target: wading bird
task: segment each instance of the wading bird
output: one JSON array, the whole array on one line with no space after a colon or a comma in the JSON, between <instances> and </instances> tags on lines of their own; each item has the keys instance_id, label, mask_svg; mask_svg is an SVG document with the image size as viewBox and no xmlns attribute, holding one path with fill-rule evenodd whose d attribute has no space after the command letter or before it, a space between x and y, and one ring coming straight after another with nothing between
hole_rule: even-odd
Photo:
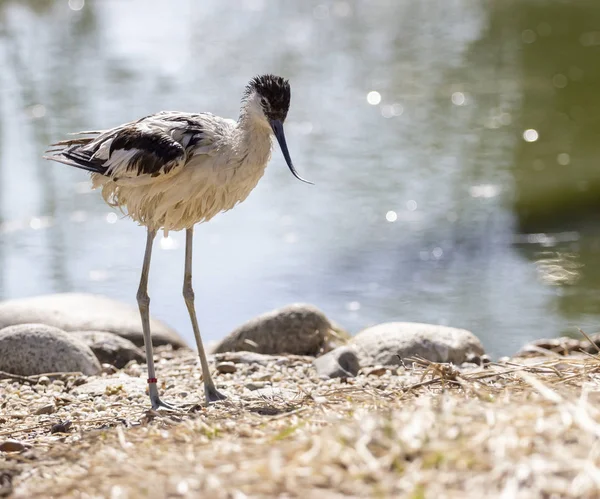
<instances>
[{"instance_id":1,"label":"wading bird","mask_svg":"<svg viewBox=\"0 0 600 499\"><path fill-rule=\"evenodd\" d=\"M283 126L290 104L290 88L288 80L268 74L253 78L245 88L238 122L206 113L160 112L105 131L77 132L77 137L54 143L45 158L90 171L93 188L99 188L106 203L121 210L134 220L148 229L145 252L137 297L142 323L148 370L149 393L153 409L173 406L160 400L154 365L149 316L149 299L147 288L153 241L157 232L161 229L166 233L186 229L185 264L183 295L190 316L203 374L206 403L227 398L217 390L211 376L196 317L192 284L192 245L194 224L211 220L217 213L229 210L247 198L263 175L271 153L271 134L275 135L290 171L299 180L309 183L297 174L288 151Z\"/></svg>"}]
</instances>

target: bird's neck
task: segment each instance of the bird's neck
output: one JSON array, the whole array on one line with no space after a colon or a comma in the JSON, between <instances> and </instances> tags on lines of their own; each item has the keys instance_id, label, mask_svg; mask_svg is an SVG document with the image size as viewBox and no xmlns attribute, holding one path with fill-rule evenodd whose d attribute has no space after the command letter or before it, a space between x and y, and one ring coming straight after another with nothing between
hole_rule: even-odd
<instances>
[{"instance_id":1,"label":"bird's neck","mask_svg":"<svg viewBox=\"0 0 600 499\"><path fill-rule=\"evenodd\" d=\"M242 107L238 121L238 129L248 133L253 133L261 131L270 133L270 127L262 114L257 111L248 104Z\"/></svg>"},{"instance_id":2,"label":"bird's neck","mask_svg":"<svg viewBox=\"0 0 600 499\"><path fill-rule=\"evenodd\" d=\"M258 161L262 155L267 159L271 148L271 136L272 132L269 126L264 124L261 120L242 112L238 121L236 129L238 141L242 149L257 156Z\"/></svg>"}]
</instances>

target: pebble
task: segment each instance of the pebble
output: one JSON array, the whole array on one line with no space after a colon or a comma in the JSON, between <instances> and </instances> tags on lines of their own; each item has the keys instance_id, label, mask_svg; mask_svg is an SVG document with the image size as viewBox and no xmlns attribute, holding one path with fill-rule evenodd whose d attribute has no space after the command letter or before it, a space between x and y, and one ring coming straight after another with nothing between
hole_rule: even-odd
<instances>
[{"instance_id":1,"label":"pebble","mask_svg":"<svg viewBox=\"0 0 600 499\"><path fill-rule=\"evenodd\" d=\"M238 370L233 362L221 362L216 365L216 368L219 373L224 374L230 374L234 373Z\"/></svg>"},{"instance_id":2,"label":"pebble","mask_svg":"<svg viewBox=\"0 0 600 499\"><path fill-rule=\"evenodd\" d=\"M95 410L98 411L104 411L107 409L107 405L102 401L97 401L94 405Z\"/></svg>"},{"instance_id":3,"label":"pebble","mask_svg":"<svg viewBox=\"0 0 600 499\"><path fill-rule=\"evenodd\" d=\"M47 404L37 409L34 414L37 415L51 414L55 412L56 408L54 404Z\"/></svg>"},{"instance_id":4,"label":"pebble","mask_svg":"<svg viewBox=\"0 0 600 499\"><path fill-rule=\"evenodd\" d=\"M66 421L54 424L51 428L50 431L51 434L58 433L68 433L72 425L71 421L68 420Z\"/></svg>"},{"instance_id":5,"label":"pebble","mask_svg":"<svg viewBox=\"0 0 600 499\"><path fill-rule=\"evenodd\" d=\"M142 375L143 371L142 367L137 363L135 363L128 366L124 369L124 372L130 376L135 377L139 377Z\"/></svg>"},{"instance_id":6,"label":"pebble","mask_svg":"<svg viewBox=\"0 0 600 499\"><path fill-rule=\"evenodd\" d=\"M249 382L244 385L244 386L251 391L259 390L260 389L264 388L269 385L269 383L263 382Z\"/></svg>"},{"instance_id":7,"label":"pebble","mask_svg":"<svg viewBox=\"0 0 600 499\"><path fill-rule=\"evenodd\" d=\"M0 451L5 452L20 452L26 449L26 445L17 440L9 439L1 443L0 444Z\"/></svg>"},{"instance_id":8,"label":"pebble","mask_svg":"<svg viewBox=\"0 0 600 499\"><path fill-rule=\"evenodd\" d=\"M356 376L360 368L359 362L356 354L353 348L346 346L341 346L313 360L313 364L317 372L322 379L331 378L344 378Z\"/></svg>"},{"instance_id":9,"label":"pebble","mask_svg":"<svg viewBox=\"0 0 600 499\"><path fill-rule=\"evenodd\" d=\"M382 376L388 372L389 370L388 368L381 366L383 367L377 367L366 372L365 371L365 375L370 376Z\"/></svg>"},{"instance_id":10,"label":"pebble","mask_svg":"<svg viewBox=\"0 0 600 499\"><path fill-rule=\"evenodd\" d=\"M51 382L49 377L45 376L42 376L38 378L38 384L46 386L50 385Z\"/></svg>"},{"instance_id":11,"label":"pebble","mask_svg":"<svg viewBox=\"0 0 600 499\"><path fill-rule=\"evenodd\" d=\"M106 363L102 363L101 365L103 374L114 374L118 372L118 368L111 364Z\"/></svg>"}]
</instances>

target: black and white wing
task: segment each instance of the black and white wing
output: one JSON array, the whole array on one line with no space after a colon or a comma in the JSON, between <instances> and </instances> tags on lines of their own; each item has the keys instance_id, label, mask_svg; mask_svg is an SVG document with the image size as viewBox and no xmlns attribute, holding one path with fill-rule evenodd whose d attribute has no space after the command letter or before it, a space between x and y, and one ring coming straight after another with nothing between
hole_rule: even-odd
<instances>
[{"instance_id":1,"label":"black and white wing","mask_svg":"<svg viewBox=\"0 0 600 499\"><path fill-rule=\"evenodd\" d=\"M77 135L92 135L87 137L80 136L53 144L46 158L108 177L117 182L134 181L140 183L176 172L184 165L192 146L197 146L204 137L200 115L178 113L162 112L131 123L125 124L110 130L97 132L81 132Z\"/></svg>"}]
</instances>

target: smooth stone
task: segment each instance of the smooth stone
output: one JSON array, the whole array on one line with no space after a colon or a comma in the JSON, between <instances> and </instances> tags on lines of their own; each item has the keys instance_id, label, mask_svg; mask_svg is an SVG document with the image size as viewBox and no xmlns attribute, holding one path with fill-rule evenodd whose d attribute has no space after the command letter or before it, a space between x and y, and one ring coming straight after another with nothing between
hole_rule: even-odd
<instances>
[{"instance_id":1,"label":"smooth stone","mask_svg":"<svg viewBox=\"0 0 600 499\"><path fill-rule=\"evenodd\" d=\"M0 443L0 452L20 452L25 450L26 446L25 444L17 440L12 439L8 439Z\"/></svg>"},{"instance_id":2,"label":"smooth stone","mask_svg":"<svg viewBox=\"0 0 600 499\"><path fill-rule=\"evenodd\" d=\"M77 293L61 293L20 299L16 299L0 302L0 328L18 324L29 323L45 324L59 328L65 331L83 331L87 330L112 332L131 341L138 346L143 346L143 337L141 321L138 308L100 295ZM176 347L183 347L187 345L176 331L156 319L151 319L151 330L154 345L170 344Z\"/></svg>"},{"instance_id":3,"label":"smooth stone","mask_svg":"<svg viewBox=\"0 0 600 499\"><path fill-rule=\"evenodd\" d=\"M122 368L133 360L139 363L145 363L145 356L142 350L129 340L110 332L102 331L77 331L70 333L83 342L88 345L102 364L109 364L118 368Z\"/></svg>"},{"instance_id":4,"label":"smooth stone","mask_svg":"<svg viewBox=\"0 0 600 499\"><path fill-rule=\"evenodd\" d=\"M216 369L219 373L226 374L230 374L234 373L238 370L237 369L236 365L232 362L221 362L216 365Z\"/></svg>"},{"instance_id":5,"label":"smooth stone","mask_svg":"<svg viewBox=\"0 0 600 499\"><path fill-rule=\"evenodd\" d=\"M0 329L0 371L26 376L58 372L81 372L86 375L95 375L101 371L101 366L91 349L75 337L57 328L43 324L21 324Z\"/></svg>"},{"instance_id":6,"label":"smooth stone","mask_svg":"<svg viewBox=\"0 0 600 499\"><path fill-rule=\"evenodd\" d=\"M268 382L264 381L260 381L256 382L251 382L245 383L244 387L251 391L254 391L265 388L265 387L270 386Z\"/></svg>"},{"instance_id":7,"label":"smooth stone","mask_svg":"<svg viewBox=\"0 0 600 499\"><path fill-rule=\"evenodd\" d=\"M101 368L102 366L102 372L103 374L107 374L109 375L117 373L119 369L113 365L109 363L102 363Z\"/></svg>"},{"instance_id":8,"label":"smooth stone","mask_svg":"<svg viewBox=\"0 0 600 499\"><path fill-rule=\"evenodd\" d=\"M514 356L515 358L538 357L544 357L560 355L562 356L585 352L593 354L597 354L598 350L595 345L591 344L587 339L580 340L573 338L564 336L557 338L536 340L528 343ZM597 338L590 337L596 344Z\"/></svg>"},{"instance_id":9,"label":"smooth stone","mask_svg":"<svg viewBox=\"0 0 600 499\"><path fill-rule=\"evenodd\" d=\"M274 354L317 355L327 347L327 343L333 330L332 325L325 315L316 307L306 304L292 304L263 314L245 323L232 332L219 343L214 350L215 353L242 351L248 351L266 354Z\"/></svg>"},{"instance_id":10,"label":"smooth stone","mask_svg":"<svg viewBox=\"0 0 600 499\"><path fill-rule=\"evenodd\" d=\"M373 376L380 377L391 371L390 370L389 367L386 367L383 366L379 367L375 367L371 369L365 371L364 374L367 376Z\"/></svg>"},{"instance_id":11,"label":"smooth stone","mask_svg":"<svg viewBox=\"0 0 600 499\"><path fill-rule=\"evenodd\" d=\"M51 426L50 431L51 434L60 433L69 433L72 427L72 421L68 420L64 421L62 421Z\"/></svg>"},{"instance_id":12,"label":"smooth stone","mask_svg":"<svg viewBox=\"0 0 600 499\"><path fill-rule=\"evenodd\" d=\"M57 411L56 410L56 406L52 403L40 407L33 413L36 415L43 415L52 414Z\"/></svg>"},{"instance_id":13,"label":"smooth stone","mask_svg":"<svg viewBox=\"0 0 600 499\"><path fill-rule=\"evenodd\" d=\"M313 364L319 375L329 378L344 378L356 376L360 368L359 362L354 348L347 346L341 346L313 360Z\"/></svg>"},{"instance_id":14,"label":"smooth stone","mask_svg":"<svg viewBox=\"0 0 600 499\"><path fill-rule=\"evenodd\" d=\"M450 363L458 365L475 357L484 355L484 349L479 339L472 333L466 330L443 326L417 323L394 322L380 324L366 329L354 336L349 344L354 347L361 367L373 366L399 365L407 358L418 356L433 362Z\"/></svg>"}]
</instances>

